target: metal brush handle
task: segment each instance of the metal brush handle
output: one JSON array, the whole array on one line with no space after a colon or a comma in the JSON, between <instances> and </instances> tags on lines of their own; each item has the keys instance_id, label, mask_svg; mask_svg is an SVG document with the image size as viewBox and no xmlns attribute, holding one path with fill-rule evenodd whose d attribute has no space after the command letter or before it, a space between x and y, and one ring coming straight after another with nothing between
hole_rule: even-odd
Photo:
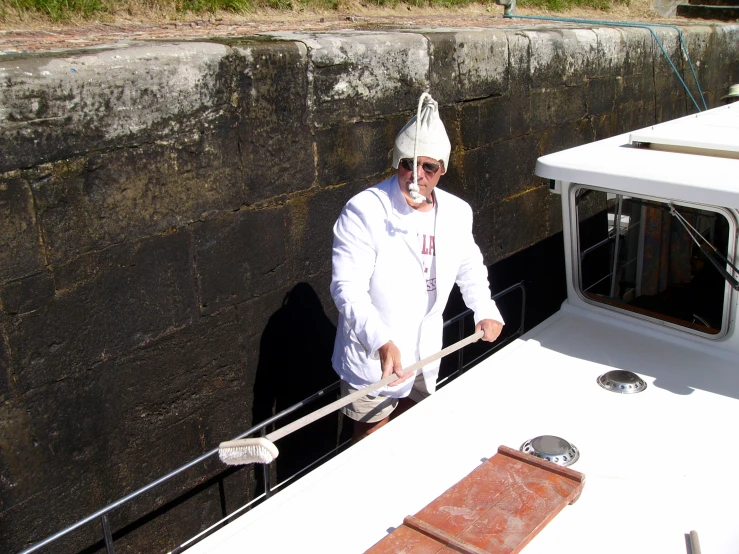
<instances>
[{"instance_id":1,"label":"metal brush handle","mask_svg":"<svg viewBox=\"0 0 739 554\"><path fill-rule=\"evenodd\" d=\"M360 389L325 406L265 436L268 441L275 441L349 404L355 400L364 397L398 379L397 374L393 373L383 379L367 387ZM482 338L485 333L481 330L456 343L445 348L440 351L405 368L404 373L415 371L421 368Z\"/></svg>"}]
</instances>

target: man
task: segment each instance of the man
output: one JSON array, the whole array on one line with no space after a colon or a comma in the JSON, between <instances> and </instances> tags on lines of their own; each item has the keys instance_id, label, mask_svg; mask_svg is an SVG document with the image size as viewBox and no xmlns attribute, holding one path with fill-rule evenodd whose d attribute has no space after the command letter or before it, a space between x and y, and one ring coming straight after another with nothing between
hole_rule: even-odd
<instances>
[{"instance_id":1,"label":"man","mask_svg":"<svg viewBox=\"0 0 739 554\"><path fill-rule=\"evenodd\" d=\"M735 102L739 101L739 84L734 84L729 87L728 94L721 98L724 102L724 104L731 104Z\"/></svg>"},{"instance_id":2,"label":"man","mask_svg":"<svg viewBox=\"0 0 739 554\"><path fill-rule=\"evenodd\" d=\"M448 168L451 145L438 111L438 105L427 93L419 100L419 111L396 136L393 163L397 173L385 181L358 194L347 203L334 226L331 293L340 314L332 361L334 369L340 377L343 396L394 373L399 377L376 396L365 396L341 410L355 422L354 442L382 427L394 411L394 417L434 391L440 362L427 366L418 374L403 372L403 367L436 352L442 348L443 311L454 283L459 285L466 305L474 311L476 330L484 330L483 340L494 341L502 330L503 320L491 296L481 253L472 236L472 210L466 202L435 187Z\"/></svg>"}]
</instances>

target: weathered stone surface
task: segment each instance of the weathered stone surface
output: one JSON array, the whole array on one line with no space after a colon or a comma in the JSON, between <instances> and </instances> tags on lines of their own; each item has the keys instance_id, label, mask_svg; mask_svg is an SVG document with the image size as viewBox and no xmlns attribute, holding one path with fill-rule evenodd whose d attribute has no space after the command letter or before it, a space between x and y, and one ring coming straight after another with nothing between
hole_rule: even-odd
<instances>
[{"instance_id":1,"label":"weathered stone surface","mask_svg":"<svg viewBox=\"0 0 739 554\"><path fill-rule=\"evenodd\" d=\"M531 44L531 38L525 31L505 33L508 42L509 62L509 89L526 89L530 87L532 75L530 64L532 51Z\"/></svg>"},{"instance_id":2,"label":"weathered stone surface","mask_svg":"<svg viewBox=\"0 0 739 554\"><path fill-rule=\"evenodd\" d=\"M41 270L45 261L40 232L37 223L33 203L33 197L28 183L24 181L19 172L10 172L0 176L0 283L25 276Z\"/></svg>"},{"instance_id":3,"label":"weathered stone surface","mask_svg":"<svg viewBox=\"0 0 739 554\"><path fill-rule=\"evenodd\" d=\"M8 397L11 392L10 383L11 373L8 342L7 339L8 322L6 316L0 311L0 404ZM2 475L2 467L0 467L0 475ZM0 466L2 463L2 457L0 457Z\"/></svg>"},{"instance_id":4,"label":"weathered stone surface","mask_svg":"<svg viewBox=\"0 0 739 554\"><path fill-rule=\"evenodd\" d=\"M600 66L603 60L602 43L595 31L591 29L564 29L562 33L562 37L567 56L565 68L565 85L570 86L582 86L590 75L602 74L603 70Z\"/></svg>"},{"instance_id":5,"label":"weathered stone surface","mask_svg":"<svg viewBox=\"0 0 739 554\"><path fill-rule=\"evenodd\" d=\"M43 231L50 263L63 263L81 254L127 241L136 240L236 209L245 201L245 190L239 179L238 158L238 139L233 129L226 126L215 132L172 137L168 140L89 156L53 164L51 174L31 183L37 203L39 223Z\"/></svg>"},{"instance_id":6,"label":"weathered stone surface","mask_svg":"<svg viewBox=\"0 0 739 554\"><path fill-rule=\"evenodd\" d=\"M220 219L199 223L193 227L195 239L195 258L200 308L203 313L211 313L228 306L234 305L279 287L283 284L287 273L287 233L284 207L260 210L243 210Z\"/></svg>"},{"instance_id":7,"label":"weathered stone surface","mask_svg":"<svg viewBox=\"0 0 739 554\"><path fill-rule=\"evenodd\" d=\"M618 82L615 77L608 77L600 79L589 79L587 83L586 98L586 112L590 115L596 115L612 113L614 109L615 95Z\"/></svg>"},{"instance_id":8,"label":"weathered stone surface","mask_svg":"<svg viewBox=\"0 0 739 554\"><path fill-rule=\"evenodd\" d=\"M585 86L575 86L556 91L549 89L535 90L531 92L531 104L530 123L532 131L537 131L575 122L587 115L587 107L586 102L588 90Z\"/></svg>"},{"instance_id":9,"label":"weathered stone surface","mask_svg":"<svg viewBox=\"0 0 739 554\"><path fill-rule=\"evenodd\" d=\"M479 209L475 209L473 220L473 235L477 244L483 255L485 265L489 266L492 260L501 255L495 251L496 244L495 239L495 219L496 205L489 205Z\"/></svg>"},{"instance_id":10,"label":"weathered stone surface","mask_svg":"<svg viewBox=\"0 0 739 554\"><path fill-rule=\"evenodd\" d=\"M531 46L529 64L529 70L532 88L539 89L550 87L560 88L572 77L568 68L568 55L562 31L551 30L543 31L523 31L529 39Z\"/></svg>"},{"instance_id":11,"label":"weathered stone surface","mask_svg":"<svg viewBox=\"0 0 739 554\"><path fill-rule=\"evenodd\" d=\"M527 90L519 93L495 97L477 102L466 103L461 107L460 124L463 145L468 148L475 148L492 144L496 142L527 133L531 130L530 120L531 110L531 97Z\"/></svg>"},{"instance_id":12,"label":"weathered stone surface","mask_svg":"<svg viewBox=\"0 0 739 554\"><path fill-rule=\"evenodd\" d=\"M534 177L532 171L539 153L537 136L531 135L525 135L520 137L497 143L491 146L466 152L464 156L464 165L466 169L467 181L476 191L475 208L480 209L531 188ZM475 168L475 173L471 172L466 168Z\"/></svg>"},{"instance_id":13,"label":"weathered stone surface","mask_svg":"<svg viewBox=\"0 0 739 554\"><path fill-rule=\"evenodd\" d=\"M680 79L684 82L682 53L676 29L658 28L654 31L667 55L663 54L661 48L655 42L653 46L654 54L654 85L656 90L660 91L660 101L656 103L655 115L658 122L665 121L687 115L689 104L691 114L698 111L689 99Z\"/></svg>"},{"instance_id":14,"label":"weathered stone surface","mask_svg":"<svg viewBox=\"0 0 739 554\"><path fill-rule=\"evenodd\" d=\"M84 511L88 502L96 502L98 507L104 506L103 492L99 489L90 489L79 482L71 481L60 486L48 489L23 503L0 512L0 528L3 532L1 536L4 551L15 553L29 547L89 514ZM62 554L84 552L86 548L102 539L102 528L99 520L62 538L43 550L51 554ZM43 473L43 468L28 468L27 471ZM0 465L4 476L6 470ZM99 552L96 548L91 552Z\"/></svg>"},{"instance_id":15,"label":"weathered stone surface","mask_svg":"<svg viewBox=\"0 0 739 554\"><path fill-rule=\"evenodd\" d=\"M429 41L430 63L429 71L430 79L430 92L439 103L458 102L501 95L508 89L508 42L504 31L488 29L458 31L453 33L435 32L425 34Z\"/></svg>"},{"instance_id":16,"label":"weathered stone surface","mask_svg":"<svg viewBox=\"0 0 739 554\"><path fill-rule=\"evenodd\" d=\"M654 56L662 54L654 51L655 46L653 36L648 29L634 28L620 30L622 38L622 45L624 49L621 74L625 76L630 75L648 75L650 78L654 69Z\"/></svg>"},{"instance_id":17,"label":"weathered stone surface","mask_svg":"<svg viewBox=\"0 0 739 554\"><path fill-rule=\"evenodd\" d=\"M231 109L228 77L222 67L229 52L226 46L210 43L146 44L148 45L112 49L66 57L34 56L4 64L0 72L0 141L4 146L4 154L0 160L0 172L36 165L115 145L131 145L197 129Z\"/></svg>"},{"instance_id":18,"label":"weathered stone surface","mask_svg":"<svg viewBox=\"0 0 739 554\"><path fill-rule=\"evenodd\" d=\"M197 323L165 336L128 356L108 363L104 370L116 375L125 435L129 446L142 437L154 436L167 431L181 420L196 416L203 424L212 418L210 411L228 396L241 396L241 405L247 408L251 392L243 387L243 372L246 361L238 341L233 339L239 335L236 311L233 307L217 316L200 318ZM204 448L209 448L239 430L230 422L220 421L221 429L216 426L209 428L203 427L200 432ZM154 456L170 456L164 443L152 455L150 467L157 468ZM130 476L133 485L142 478L136 479L137 469L132 465ZM178 463L187 461L187 457L177 454ZM218 434L205 436L205 430Z\"/></svg>"},{"instance_id":19,"label":"weathered stone surface","mask_svg":"<svg viewBox=\"0 0 739 554\"><path fill-rule=\"evenodd\" d=\"M599 27L592 29L597 41L596 48L588 62L590 66L586 76L589 79L597 79L619 75L623 73L629 51L622 28L614 27Z\"/></svg>"},{"instance_id":20,"label":"weathered stone surface","mask_svg":"<svg viewBox=\"0 0 739 554\"><path fill-rule=\"evenodd\" d=\"M683 36L691 64L683 55L683 78L701 110L714 107L720 105L720 97L727 93L726 76L722 71L715 70L723 65L720 52L726 52L725 35L715 32L710 26L691 26L691 33ZM690 100L689 111L691 114L695 108ZM696 85L696 76L699 81Z\"/></svg>"},{"instance_id":21,"label":"weathered stone surface","mask_svg":"<svg viewBox=\"0 0 739 554\"><path fill-rule=\"evenodd\" d=\"M116 247L86 256L68 265L53 270L58 277L55 297L46 305L32 312L15 318L8 331L13 379L19 393L75 375L111 358L120 356L190 322L196 313L194 278L192 270L189 232L179 232Z\"/></svg>"},{"instance_id":22,"label":"weathered stone surface","mask_svg":"<svg viewBox=\"0 0 739 554\"><path fill-rule=\"evenodd\" d=\"M258 341L270 316L278 310L284 301L291 287L284 286L277 289L273 290L254 298L249 299L237 305L237 311L240 330L240 336L243 338L245 345L247 340L257 339L257 348L252 352L249 351L247 346L249 364L253 364L258 358Z\"/></svg>"},{"instance_id":23,"label":"weathered stone surface","mask_svg":"<svg viewBox=\"0 0 739 554\"><path fill-rule=\"evenodd\" d=\"M690 114L699 112L687 95L685 90L673 72L671 75L655 74L655 88L664 92L661 96L660 101L655 103L655 114L657 122L667 121Z\"/></svg>"},{"instance_id":24,"label":"weathered stone surface","mask_svg":"<svg viewBox=\"0 0 739 554\"><path fill-rule=\"evenodd\" d=\"M429 58L427 40L424 36L402 33L384 33L351 31L328 34L303 35L292 33L275 33L279 37L302 41L307 45L309 58L312 65L312 123L317 128L408 110L415 107L421 92L428 89Z\"/></svg>"},{"instance_id":25,"label":"weathered stone surface","mask_svg":"<svg viewBox=\"0 0 739 554\"><path fill-rule=\"evenodd\" d=\"M550 194L547 185L539 185L522 193L509 198L497 204L494 219L494 245L492 257L492 263L522 250L550 236L550 217L552 213L551 204L561 202L561 197ZM546 208L543 212L542 205Z\"/></svg>"},{"instance_id":26,"label":"weathered stone surface","mask_svg":"<svg viewBox=\"0 0 739 554\"><path fill-rule=\"evenodd\" d=\"M588 143L594 141L594 132L589 119L581 119L571 124L556 128L552 128L542 132L538 135L539 141L539 155L544 155L567 149L579 145ZM530 186L535 182L529 181Z\"/></svg>"},{"instance_id":27,"label":"weathered stone surface","mask_svg":"<svg viewBox=\"0 0 739 554\"><path fill-rule=\"evenodd\" d=\"M125 445L125 439L117 381L99 368L65 378L57 382L43 386L30 394L15 399L5 405L3 455L8 467L1 490L4 508L11 508L28 497L40 494L60 483L69 483L78 479L86 479L90 489L103 489L110 484L93 482L97 478L101 478Z\"/></svg>"},{"instance_id":28,"label":"weathered stone surface","mask_svg":"<svg viewBox=\"0 0 739 554\"><path fill-rule=\"evenodd\" d=\"M3 516L28 495L39 495L59 482L72 479L89 492L80 499L72 490L57 491L52 504L57 508L52 512L56 528L66 524L139 487L192 458L195 452L209 450L222 440L235 436L249 424L251 389L244 386L254 380L245 378L242 349L234 337L239 335L235 309L216 317L204 317L194 325L156 340L126 357L100 365L94 369L46 386L34 394L19 398L4 406L12 411L0 417L7 434L0 444L7 469L0 487ZM130 506L125 510L116 512L113 522L132 521L142 514ZM157 498L174 497L178 488L176 481L159 491ZM224 468L215 462L207 467L196 468L196 474L211 474ZM139 546L131 552L146 550L150 540L136 542L130 537L128 541ZM233 417L233 406L242 406L245 420ZM186 491L191 485L192 476L178 483ZM19 524L32 521L30 514L24 514ZM213 523L218 519L214 516L204 520ZM166 543L174 538L169 534L164 537ZM201 523L190 518L194 528ZM150 499L138 504L151 505ZM28 472L36 466L39 472Z\"/></svg>"},{"instance_id":29,"label":"weathered stone surface","mask_svg":"<svg viewBox=\"0 0 739 554\"><path fill-rule=\"evenodd\" d=\"M723 35L726 46L726 52L736 52L739 47L739 26L735 25L731 26L726 25L716 30L716 34ZM739 83L739 57L735 56L731 57L727 60L724 59L724 63L728 63L728 76L726 90L728 90L728 85L730 84ZM722 96L727 93L722 93L721 96Z\"/></svg>"},{"instance_id":30,"label":"weathered stone surface","mask_svg":"<svg viewBox=\"0 0 739 554\"><path fill-rule=\"evenodd\" d=\"M450 167L446 174L440 178L439 184L436 186L461 198L470 204L474 204L476 191L474 179L468 179L466 176L465 159L465 154L463 150L458 150L453 152L450 158ZM473 166L472 170L474 173L475 169Z\"/></svg>"},{"instance_id":31,"label":"weathered stone surface","mask_svg":"<svg viewBox=\"0 0 739 554\"><path fill-rule=\"evenodd\" d=\"M613 129L609 134L596 134L597 137L602 138L640 128L656 123L656 111L655 107L657 102L655 84L651 75L642 74L638 75L633 74L616 78L616 87L615 92Z\"/></svg>"},{"instance_id":32,"label":"weathered stone surface","mask_svg":"<svg viewBox=\"0 0 739 554\"><path fill-rule=\"evenodd\" d=\"M299 281L318 273L331 271L331 251L333 240L333 225L344 206L355 194L376 183L363 179L342 186L319 190L313 195L293 199L288 205L287 227L290 237L287 256L293 281Z\"/></svg>"},{"instance_id":33,"label":"weathered stone surface","mask_svg":"<svg viewBox=\"0 0 739 554\"><path fill-rule=\"evenodd\" d=\"M655 73L674 74L672 67L673 64L680 72L682 65L682 52L680 45L678 32L676 29L664 27L654 28L653 40L651 44L652 49L653 65ZM658 40L665 52L663 52L656 40Z\"/></svg>"},{"instance_id":34,"label":"weathered stone surface","mask_svg":"<svg viewBox=\"0 0 739 554\"><path fill-rule=\"evenodd\" d=\"M249 203L310 187L315 177L315 164L311 133L309 127L307 53L306 48L301 42L291 43L258 44L234 49L243 57L245 67L241 74L238 88L240 156L242 167L242 178L247 186Z\"/></svg>"},{"instance_id":35,"label":"weathered stone surface","mask_svg":"<svg viewBox=\"0 0 739 554\"><path fill-rule=\"evenodd\" d=\"M20 314L33 311L40 308L51 300L54 295L54 284L52 276L49 272L43 272L19 280L8 283L4 286L0 286L0 305L5 312L11 315Z\"/></svg>"},{"instance_id":36,"label":"weathered stone surface","mask_svg":"<svg viewBox=\"0 0 739 554\"><path fill-rule=\"evenodd\" d=\"M317 181L322 187L344 183L381 174L389 169L392 163L392 151L396 135L410 117L408 112L386 118L339 125L316 131L315 137L317 160L318 158Z\"/></svg>"},{"instance_id":37,"label":"weathered stone surface","mask_svg":"<svg viewBox=\"0 0 739 554\"><path fill-rule=\"evenodd\" d=\"M116 552L133 554L152 551L167 551L187 540L200 530L216 522L225 515L222 510L217 479L220 473L224 481L224 501L229 512L242 505L253 493L255 486L251 472L243 471L236 474L226 471L221 463L212 459L174 478L151 493L145 494L111 513L111 525L114 535ZM17 552L86 516L132 490L121 491L116 480L120 472L125 474L127 461L123 459L121 464L115 464L100 472L100 476L88 475L79 479L71 479L62 486L46 490L27 502L2 511L0 515L0 529L13 531L3 534L3 546L10 552ZM173 464L177 456L186 454L199 446L190 443L189 427L197 431L197 423L186 419L163 435L139 444L135 452L138 466L147 465L149 448L168 449L169 458L164 464ZM68 535L43 551L52 554L65 554L71 552L104 552L101 523L97 520ZM154 479L162 476L167 465L156 466L148 465ZM44 475L41 467L36 475Z\"/></svg>"},{"instance_id":38,"label":"weathered stone surface","mask_svg":"<svg viewBox=\"0 0 739 554\"><path fill-rule=\"evenodd\" d=\"M620 134L616 130L620 128L619 116L614 113L609 114L599 115L594 115L590 117L590 122L593 129L593 134L595 140L599 140Z\"/></svg>"}]
</instances>

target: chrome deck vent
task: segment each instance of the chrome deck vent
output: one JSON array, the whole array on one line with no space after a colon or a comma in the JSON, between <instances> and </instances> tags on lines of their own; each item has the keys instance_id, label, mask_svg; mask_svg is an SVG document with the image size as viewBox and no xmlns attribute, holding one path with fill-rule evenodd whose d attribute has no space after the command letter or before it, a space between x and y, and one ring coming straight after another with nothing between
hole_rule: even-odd
<instances>
[{"instance_id":1,"label":"chrome deck vent","mask_svg":"<svg viewBox=\"0 0 739 554\"><path fill-rule=\"evenodd\" d=\"M527 441L522 444L519 450L523 452L546 460L565 467L575 463L579 458L580 454L577 448L567 441L559 437L548 435L543 435Z\"/></svg>"},{"instance_id":2,"label":"chrome deck vent","mask_svg":"<svg viewBox=\"0 0 739 554\"><path fill-rule=\"evenodd\" d=\"M647 383L636 374L630 371L622 370L612 370L598 377L597 381L600 386L605 389L613 392L627 394L632 394L641 392L647 388Z\"/></svg>"}]
</instances>

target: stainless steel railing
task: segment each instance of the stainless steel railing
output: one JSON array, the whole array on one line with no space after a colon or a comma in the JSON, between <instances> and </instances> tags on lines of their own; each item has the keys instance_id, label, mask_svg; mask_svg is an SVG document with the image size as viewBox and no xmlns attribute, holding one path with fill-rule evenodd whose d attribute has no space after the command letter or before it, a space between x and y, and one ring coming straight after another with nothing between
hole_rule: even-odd
<instances>
[{"instance_id":1,"label":"stainless steel railing","mask_svg":"<svg viewBox=\"0 0 739 554\"><path fill-rule=\"evenodd\" d=\"M108 514L128 502L168 481L178 475L217 454L218 448L216 447L167 474L123 497L22 551L18 554L29 554L36 552L75 530L100 519L107 554L115 554L111 529ZM328 459L348 446L347 441L290 477L273 487L270 482L269 466L263 465L265 492L223 519L173 550L171 554L180 553L226 524L238 514L271 496L273 492ZM495 301L516 290L520 290L522 295L520 317L520 324L517 330L501 342L492 344L489 349L472 360L464 364L463 349L457 352L457 369L438 383L442 386L508 343L523 334L526 306L526 293L524 282L520 281L492 296ZM233 439L241 439L259 432L301 408L309 405L337 389L340 385L337 381L242 433ZM473 312L469 309L444 322L445 329L457 323L459 339L465 337L465 319Z\"/></svg>"}]
</instances>

